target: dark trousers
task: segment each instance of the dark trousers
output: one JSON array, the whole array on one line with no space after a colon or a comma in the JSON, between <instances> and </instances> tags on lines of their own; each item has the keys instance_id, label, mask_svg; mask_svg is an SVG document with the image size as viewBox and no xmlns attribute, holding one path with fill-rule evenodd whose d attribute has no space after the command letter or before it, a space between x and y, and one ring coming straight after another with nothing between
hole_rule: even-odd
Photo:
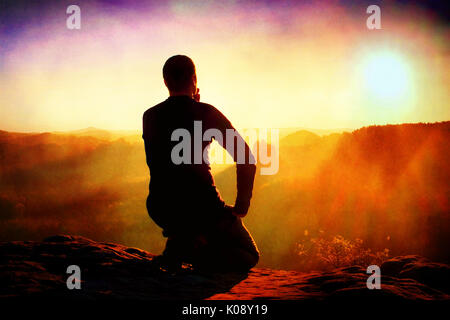
<instances>
[{"instance_id":1,"label":"dark trousers","mask_svg":"<svg viewBox=\"0 0 450 320\"><path fill-rule=\"evenodd\" d=\"M172 259L192 264L194 268L203 270L214 271L231 271L246 272L256 265L259 259L259 252L255 242L240 217L230 216L228 218L220 220L217 224L211 226L202 232L194 234L184 234L169 236L163 255Z\"/></svg>"}]
</instances>

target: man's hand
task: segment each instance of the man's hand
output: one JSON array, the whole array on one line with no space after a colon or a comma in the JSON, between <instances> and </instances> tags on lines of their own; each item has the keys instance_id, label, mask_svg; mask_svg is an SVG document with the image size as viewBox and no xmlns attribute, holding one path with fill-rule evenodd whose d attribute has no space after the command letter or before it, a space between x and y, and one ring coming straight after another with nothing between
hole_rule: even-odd
<instances>
[{"instance_id":1,"label":"man's hand","mask_svg":"<svg viewBox=\"0 0 450 320\"><path fill-rule=\"evenodd\" d=\"M201 89L197 88L196 91L197 92L193 95L193 99L198 102L200 101L200 97L199 90Z\"/></svg>"}]
</instances>

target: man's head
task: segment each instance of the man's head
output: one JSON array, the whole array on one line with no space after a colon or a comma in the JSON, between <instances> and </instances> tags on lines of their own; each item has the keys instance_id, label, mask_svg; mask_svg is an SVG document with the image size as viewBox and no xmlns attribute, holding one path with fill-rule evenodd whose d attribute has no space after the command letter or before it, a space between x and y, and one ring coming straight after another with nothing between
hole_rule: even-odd
<instances>
[{"instance_id":1,"label":"man's head","mask_svg":"<svg viewBox=\"0 0 450 320\"><path fill-rule=\"evenodd\" d=\"M195 94L197 81L196 76L195 66L192 60L188 57L184 55L176 55L169 58L165 63L163 69L163 75L164 81L168 89L171 94L186 94L190 95Z\"/></svg>"}]
</instances>

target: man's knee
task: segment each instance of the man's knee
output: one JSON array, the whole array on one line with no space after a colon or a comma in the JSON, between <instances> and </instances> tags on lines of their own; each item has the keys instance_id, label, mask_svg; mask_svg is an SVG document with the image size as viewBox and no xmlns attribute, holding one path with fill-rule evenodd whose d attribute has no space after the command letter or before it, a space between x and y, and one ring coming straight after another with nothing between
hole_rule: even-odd
<instances>
[{"instance_id":1,"label":"man's knee","mask_svg":"<svg viewBox=\"0 0 450 320\"><path fill-rule=\"evenodd\" d=\"M238 271L247 272L254 267L255 267L259 260L259 253L257 250L251 252L247 250L240 249L238 254L237 252L236 256L237 256L235 267L237 272Z\"/></svg>"},{"instance_id":2,"label":"man's knee","mask_svg":"<svg viewBox=\"0 0 450 320\"><path fill-rule=\"evenodd\" d=\"M254 252L251 253L251 259L249 260L249 264L250 268L248 269L250 269L256 266L257 263L259 262L260 254L256 246Z\"/></svg>"}]
</instances>

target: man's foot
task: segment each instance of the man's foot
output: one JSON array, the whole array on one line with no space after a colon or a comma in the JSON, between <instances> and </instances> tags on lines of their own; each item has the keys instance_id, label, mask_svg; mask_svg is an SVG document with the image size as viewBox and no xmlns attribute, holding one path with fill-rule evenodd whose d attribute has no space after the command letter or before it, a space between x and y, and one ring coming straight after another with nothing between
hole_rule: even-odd
<instances>
[{"instance_id":1,"label":"man's foot","mask_svg":"<svg viewBox=\"0 0 450 320\"><path fill-rule=\"evenodd\" d=\"M171 258L163 254L164 255L160 255L153 258L153 263L160 269L164 271L166 271L170 273L175 273L179 272L183 270L182 266L182 262L179 260Z\"/></svg>"}]
</instances>

